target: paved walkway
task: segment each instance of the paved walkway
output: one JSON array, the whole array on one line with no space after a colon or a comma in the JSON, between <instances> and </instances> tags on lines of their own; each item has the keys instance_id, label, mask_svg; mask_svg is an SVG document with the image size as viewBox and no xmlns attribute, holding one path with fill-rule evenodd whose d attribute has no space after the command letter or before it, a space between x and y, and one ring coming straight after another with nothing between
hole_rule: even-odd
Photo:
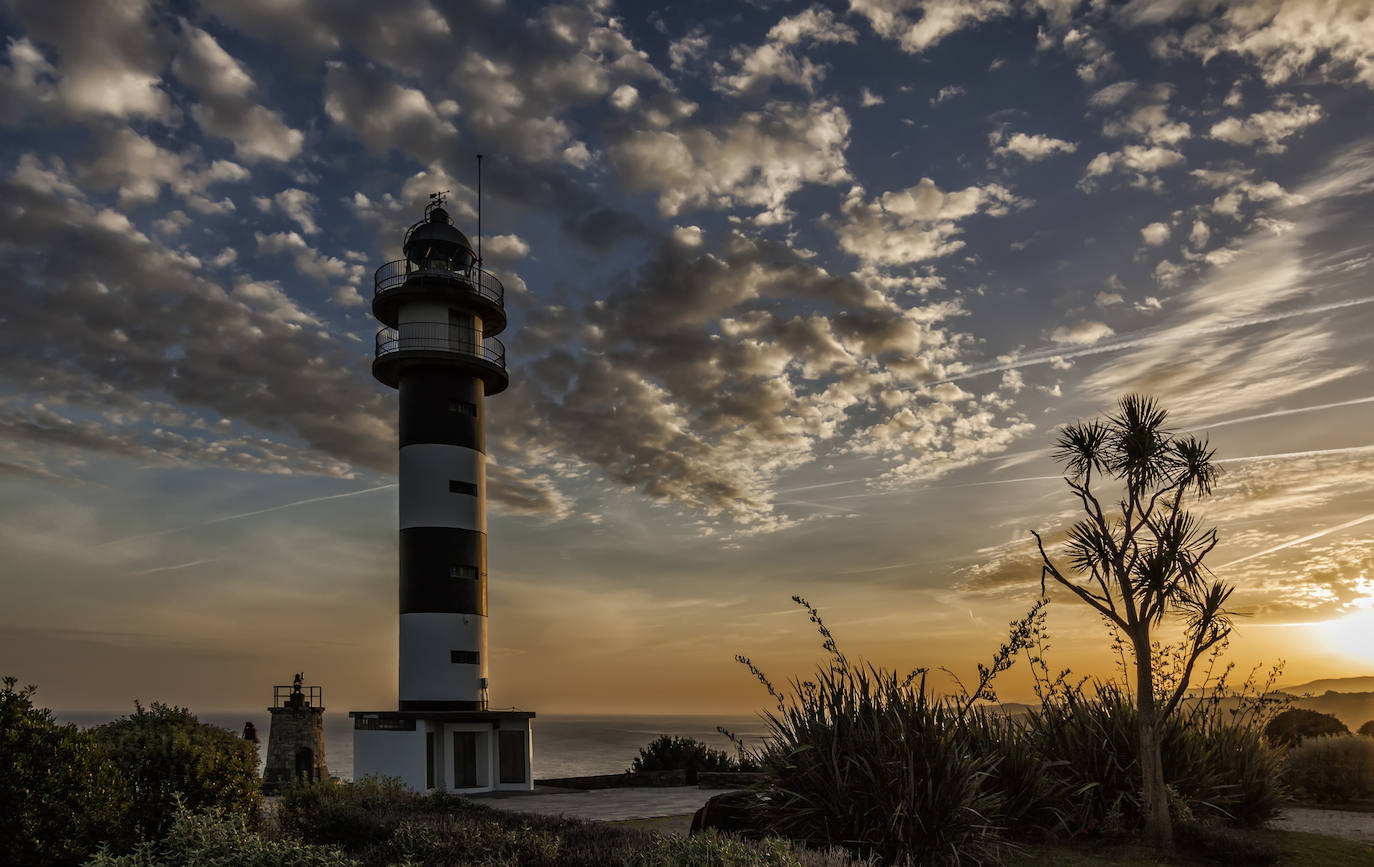
<instances>
[{"instance_id":1,"label":"paved walkway","mask_svg":"<svg viewBox=\"0 0 1374 867\"><path fill-rule=\"evenodd\" d=\"M692 814L706 803L709 798L728 790L691 787L626 788L548 793L537 792L506 797L480 798L482 802L494 808L535 814L605 821L612 821Z\"/></svg>"},{"instance_id":2,"label":"paved walkway","mask_svg":"<svg viewBox=\"0 0 1374 867\"><path fill-rule=\"evenodd\" d=\"M1279 816L1269 822L1268 826L1275 829L1325 834L1374 844L1374 817L1373 813L1309 808L1291 807L1280 811Z\"/></svg>"}]
</instances>

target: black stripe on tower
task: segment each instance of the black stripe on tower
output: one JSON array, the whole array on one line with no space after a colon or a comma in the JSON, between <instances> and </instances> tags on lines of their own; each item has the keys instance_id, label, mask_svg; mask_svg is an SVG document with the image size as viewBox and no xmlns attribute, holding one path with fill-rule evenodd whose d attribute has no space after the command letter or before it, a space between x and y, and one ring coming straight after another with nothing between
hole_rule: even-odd
<instances>
[{"instance_id":1,"label":"black stripe on tower","mask_svg":"<svg viewBox=\"0 0 1374 867\"><path fill-rule=\"evenodd\" d=\"M482 380L444 367L407 368L400 378L399 447L415 444L441 444L462 446L484 452L483 409L484 387Z\"/></svg>"},{"instance_id":2,"label":"black stripe on tower","mask_svg":"<svg viewBox=\"0 0 1374 867\"><path fill-rule=\"evenodd\" d=\"M457 528L413 527L400 529L400 613L460 613L487 616L486 537L484 533Z\"/></svg>"}]
</instances>

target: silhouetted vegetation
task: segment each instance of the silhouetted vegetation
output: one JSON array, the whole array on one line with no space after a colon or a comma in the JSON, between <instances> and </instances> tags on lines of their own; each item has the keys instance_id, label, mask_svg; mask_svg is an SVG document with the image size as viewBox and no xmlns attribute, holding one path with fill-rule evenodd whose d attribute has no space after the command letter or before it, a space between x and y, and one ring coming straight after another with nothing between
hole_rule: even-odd
<instances>
[{"instance_id":1,"label":"silhouetted vegetation","mask_svg":"<svg viewBox=\"0 0 1374 867\"><path fill-rule=\"evenodd\" d=\"M685 770L687 784L696 784L698 772L736 772L757 770L757 766L749 756L742 752L736 757L690 737L670 736L665 734L659 736L642 748L627 770L632 773L675 770Z\"/></svg>"},{"instance_id":2,"label":"silhouetted vegetation","mask_svg":"<svg viewBox=\"0 0 1374 867\"><path fill-rule=\"evenodd\" d=\"M0 692L0 863L31 865L78 863L95 851L104 840L122 842L126 834L127 816L131 806L129 790L124 778L95 740L72 725L57 725L50 710L33 706L34 686L16 689L17 678L5 677Z\"/></svg>"},{"instance_id":3,"label":"silhouetted vegetation","mask_svg":"<svg viewBox=\"0 0 1374 867\"><path fill-rule=\"evenodd\" d=\"M1374 738L1374 720L1369 720L1362 724L1357 731L1357 735Z\"/></svg>"},{"instance_id":4,"label":"silhouetted vegetation","mask_svg":"<svg viewBox=\"0 0 1374 867\"><path fill-rule=\"evenodd\" d=\"M87 863L87 867L208 867L212 865L239 867L351 867L358 862L337 848L311 845L291 837L275 838L262 834L242 815L213 810L193 814L178 802L174 808L165 837L141 842L130 852L120 856L104 849Z\"/></svg>"},{"instance_id":5,"label":"silhouetted vegetation","mask_svg":"<svg viewBox=\"0 0 1374 867\"><path fill-rule=\"evenodd\" d=\"M1288 750L1283 763L1283 780L1299 794L1315 801L1341 803L1359 799L1374 798L1374 739L1347 734L1321 737L1310 737Z\"/></svg>"},{"instance_id":6,"label":"silhouetted vegetation","mask_svg":"<svg viewBox=\"0 0 1374 867\"><path fill-rule=\"evenodd\" d=\"M1133 661L1136 730L1144 841L1163 850L1171 847L1172 829L1161 742L1163 726L1185 699L1194 666L1207 651L1224 641L1232 628L1224 607L1234 588L1212 578L1201 562L1217 543L1215 528L1206 529L1184 507L1187 498L1208 496L1218 474L1208 442L1189 436L1176 436L1165 427L1167 412L1153 398L1132 394L1120 399L1116 413L1106 419L1066 426L1057 438L1055 457L1067 470L1066 483L1085 515L1068 532L1063 556L1052 556L1040 534L1034 532L1043 564L1041 586L1050 577L1098 613L1124 638ZM1182 661L1168 690L1158 690L1154 633L1170 616L1180 623L1184 637L1176 652ZM1101 504L1105 494L1118 499L1119 514Z\"/></svg>"},{"instance_id":7,"label":"silhouetted vegetation","mask_svg":"<svg viewBox=\"0 0 1374 867\"><path fill-rule=\"evenodd\" d=\"M848 660L814 606L797 596L817 628L828 658L809 681L794 680L782 691L746 657L739 657L771 695L775 707L762 712L770 736L756 753L766 779L756 790L753 809L759 833L779 833L812 846L843 845L857 857L874 857L884 864L999 861L1020 846L1055 839L1134 837L1146 812L1141 796L1136 707L1127 689L1116 683L1070 683L1067 672L1049 676L1043 599L1011 627L1010 636L987 665L980 665L978 683L941 699L928 690L926 668L905 675ZM1262 727L1275 706L1270 692L1277 670L1262 684L1247 683L1237 692L1227 687L1228 666L1213 678L1209 665L1204 691L1194 693L1161 727L1161 752L1175 817L1188 824L1187 845L1204 850L1231 837L1222 827L1255 827L1274 815L1284 795L1278 781L1279 757L1262 739ZM993 680L1022 654L1034 670L1041 706L1018 718L1003 716L979 702L996 702ZM1156 666L1164 686L1171 684L1177 659L1161 653Z\"/></svg>"},{"instance_id":8,"label":"silhouetted vegetation","mask_svg":"<svg viewBox=\"0 0 1374 867\"><path fill-rule=\"evenodd\" d=\"M1265 728L1264 734L1269 743L1277 747L1287 747L1299 744L1305 739L1340 734L1350 734L1346 725L1333 715L1302 708L1290 708L1275 716Z\"/></svg>"},{"instance_id":9,"label":"silhouetted vegetation","mask_svg":"<svg viewBox=\"0 0 1374 867\"><path fill-rule=\"evenodd\" d=\"M177 815L178 801L191 813L213 808L255 822L260 800L256 753L252 744L227 730L200 722L188 709L153 703L148 709L135 702L135 713L91 729L90 734L103 748L129 784L134 799L130 817L137 835L144 840L161 840Z\"/></svg>"}]
</instances>

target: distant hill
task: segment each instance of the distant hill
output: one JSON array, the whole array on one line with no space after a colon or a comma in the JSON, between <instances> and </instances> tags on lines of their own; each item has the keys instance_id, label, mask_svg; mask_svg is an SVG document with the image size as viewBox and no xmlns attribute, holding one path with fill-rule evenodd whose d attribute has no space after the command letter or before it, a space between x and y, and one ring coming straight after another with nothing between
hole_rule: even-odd
<instances>
[{"instance_id":1,"label":"distant hill","mask_svg":"<svg viewBox=\"0 0 1374 867\"><path fill-rule=\"evenodd\" d=\"M1296 706L1334 715L1355 732L1365 721L1374 720L1374 692L1344 692L1329 691L1309 698L1297 698L1294 703Z\"/></svg>"},{"instance_id":2,"label":"distant hill","mask_svg":"<svg viewBox=\"0 0 1374 867\"><path fill-rule=\"evenodd\" d=\"M1301 695L1305 693L1310 693L1315 696L1328 692L1355 693L1374 692L1374 676L1358 676L1350 677L1321 679L1302 684L1279 687L1280 691L1294 695Z\"/></svg>"}]
</instances>

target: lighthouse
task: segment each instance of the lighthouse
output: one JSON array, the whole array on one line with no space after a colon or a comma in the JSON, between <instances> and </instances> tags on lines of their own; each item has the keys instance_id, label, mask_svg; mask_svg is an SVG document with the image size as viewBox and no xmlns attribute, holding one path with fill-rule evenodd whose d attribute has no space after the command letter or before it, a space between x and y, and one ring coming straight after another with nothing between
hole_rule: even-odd
<instances>
[{"instance_id":1,"label":"lighthouse","mask_svg":"<svg viewBox=\"0 0 1374 867\"><path fill-rule=\"evenodd\" d=\"M375 379L399 392L399 658L397 710L353 711L355 779L370 775L400 778L410 789L461 792L532 788L531 712L489 708L485 449L484 432L485 400L508 387L504 345L495 336L506 328L503 287L496 277L484 270L467 237L454 226L441 192L432 195L422 218L404 233L403 258L383 264L376 272L373 314L381 322L372 369Z\"/></svg>"}]
</instances>

